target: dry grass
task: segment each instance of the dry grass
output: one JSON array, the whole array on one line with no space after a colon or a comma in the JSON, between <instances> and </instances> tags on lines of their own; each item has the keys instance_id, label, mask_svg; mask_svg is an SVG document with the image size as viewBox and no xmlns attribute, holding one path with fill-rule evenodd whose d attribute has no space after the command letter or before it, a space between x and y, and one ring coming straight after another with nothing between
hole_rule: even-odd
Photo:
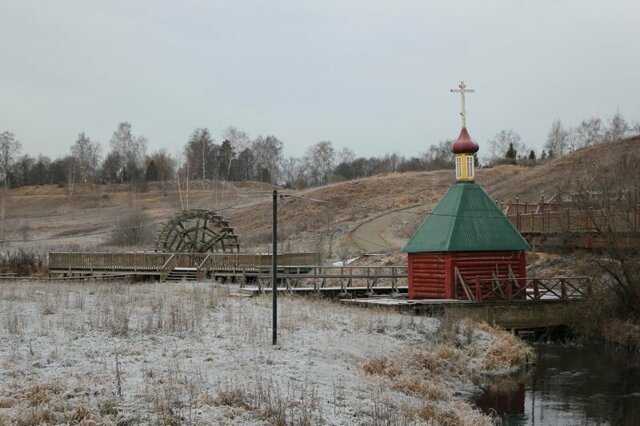
<instances>
[{"instance_id":1,"label":"dry grass","mask_svg":"<svg viewBox=\"0 0 640 426\"><path fill-rule=\"evenodd\" d=\"M490 345L486 352L478 364L479 368L484 371L496 371L511 370L519 368L531 362L534 354L532 348L517 338L514 334L500 328L490 326L485 323L480 323L475 325L475 329L486 332L490 337ZM468 322L465 327L473 327Z\"/></svg>"},{"instance_id":2,"label":"dry grass","mask_svg":"<svg viewBox=\"0 0 640 426\"><path fill-rule=\"evenodd\" d=\"M625 346L634 350L640 350L640 326L630 322L625 322L617 320L610 320L602 326L601 333L602 335L607 341Z\"/></svg>"},{"instance_id":3,"label":"dry grass","mask_svg":"<svg viewBox=\"0 0 640 426\"><path fill-rule=\"evenodd\" d=\"M490 372L510 370L524 366L532 355L532 349L520 341L512 334L484 323L475 323L468 321L454 321L449 319L442 322L441 326L435 337L438 343L431 347L417 346L410 347L393 356L371 357L362 364L362 370L368 375L377 377L394 390L428 401L421 404L409 404L406 408L408 413L416 419L432 421L438 424L492 424L497 420L483 415L468 403L453 395L451 390L460 387L460 383L471 382L477 378L479 370Z\"/></svg>"}]
</instances>

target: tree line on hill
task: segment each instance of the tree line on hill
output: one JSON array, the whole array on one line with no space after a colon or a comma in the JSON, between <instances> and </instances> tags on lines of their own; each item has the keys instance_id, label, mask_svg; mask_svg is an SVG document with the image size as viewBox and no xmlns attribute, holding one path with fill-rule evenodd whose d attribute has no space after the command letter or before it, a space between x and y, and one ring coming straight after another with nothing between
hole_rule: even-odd
<instances>
[{"instance_id":1,"label":"tree line on hill","mask_svg":"<svg viewBox=\"0 0 640 426\"><path fill-rule=\"evenodd\" d=\"M434 170L453 168L453 156L450 151L452 140L444 140L430 146L426 152L408 157L393 153L378 157L358 157L351 149L336 150L331 141L321 141L310 146L303 157L283 157L284 143L274 135L261 136L251 139L248 134L232 126L223 130L221 143L217 143L207 128L196 128L188 139L181 155L176 158L163 149L147 154L148 139L142 135L134 135L131 123L121 122L111 136L108 153L103 158L101 145L82 132L70 148L68 155L53 159L41 154L36 155L22 154L20 143L13 133L6 131L0 133L0 182L5 188L31 185L56 184L67 187L71 194L77 182L105 183L186 181L203 179L212 180L239 181L251 180L271 183L293 188L301 188L366 177L381 173ZM489 142L489 155L484 164L489 166L503 162L534 162L564 155L586 146L620 139L640 131L640 123L630 124L617 112L607 123L599 118L584 119L578 126L565 129L559 119L553 122L543 149L539 157L534 150L526 147L518 133L513 130L501 130Z\"/></svg>"}]
</instances>

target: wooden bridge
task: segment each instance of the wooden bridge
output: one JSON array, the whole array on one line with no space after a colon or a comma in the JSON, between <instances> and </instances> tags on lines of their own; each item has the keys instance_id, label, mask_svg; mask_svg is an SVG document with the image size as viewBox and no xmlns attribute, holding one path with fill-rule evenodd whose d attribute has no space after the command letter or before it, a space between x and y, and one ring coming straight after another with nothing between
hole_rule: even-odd
<instances>
[{"instance_id":1,"label":"wooden bridge","mask_svg":"<svg viewBox=\"0 0 640 426\"><path fill-rule=\"evenodd\" d=\"M187 277L195 279L241 277L249 273L256 273L270 269L272 254L229 254L207 253L117 252L110 253L80 252L51 252L49 256L49 275L54 276L111 275L116 274L120 275L127 274L132 276L149 277L161 280L165 280L173 275L179 277ZM316 257L315 253L292 253L278 255L278 264L285 270L293 267L297 271L304 271L310 265L315 263Z\"/></svg>"},{"instance_id":2,"label":"wooden bridge","mask_svg":"<svg viewBox=\"0 0 640 426\"><path fill-rule=\"evenodd\" d=\"M603 249L607 247L606 235L615 234L617 243L622 247L629 248L635 248L640 247L640 210L636 204L629 206L623 206L619 209L606 210L592 209L578 209L571 204L563 205L557 202L545 202L536 204L517 202L501 203L503 210L511 222L523 235L530 242L544 249L564 248L593 249Z\"/></svg>"},{"instance_id":3,"label":"wooden bridge","mask_svg":"<svg viewBox=\"0 0 640 426\"><path fill-rule=\"evenodd\" d=\"M347 296L385 294L398 294L407 292L407 282L408 272L406 266L310 266L303 269L295 267L290 267L278 272L278 291L293 293L313 293L334 296ZM249 272L245 276L256 284L248 286L241 283L241 290L247 294L256 294L272 291L272 277L269 271Z\"/></svg>"},{"instance_id":4,"label":"wooden bridge","mask_svg":"<svg viewBox=\"0 0 640 426\"><path fill-rule=\"evenodd\" d=\"M403 266L355 266L345 267L311 266L307 272L297 271L293 268L278 274L278 291L292 293L312 293L348 297L359 295L371 296L390 293L396 296L407 291L407 268ZM591 279L587 277L561 277L500 279L496 277L491 280L477 280L461 298L448 300L452 302L473 302L478 303L495 302L560 300L567 301L581 299L591 294ZM241 289L248 294L258 294L272 291L272 278L268 271L245 274L253 279L254 285L241 285ZM444 299L426 299L422 300L407 300L408 304L431 302L441 303Z\"/></svg>"},{"instance_id":5,"label":"wooden bridge","mask_svg":"<svg viewBox=\"0 0 640 426\"><path fill-rule=\"evenodd\" d=\"M505 280L501 283L479 283L475 288L476 292L469 295L468 299L435 299L409 300L405 298L374 297L342 299L343 303L372 307L384 307L421 314L458 318L469 318L479 321L483 321L513 330L534 330L572 324L576 317L575 312L580 301L591 293L591 280L587 277L550 277L546 278L530 278L512 282ZM485 289L493 287L491 292L485 293ZM518 289L508 290L516 285Z\"/></svg>"}]
</instances>

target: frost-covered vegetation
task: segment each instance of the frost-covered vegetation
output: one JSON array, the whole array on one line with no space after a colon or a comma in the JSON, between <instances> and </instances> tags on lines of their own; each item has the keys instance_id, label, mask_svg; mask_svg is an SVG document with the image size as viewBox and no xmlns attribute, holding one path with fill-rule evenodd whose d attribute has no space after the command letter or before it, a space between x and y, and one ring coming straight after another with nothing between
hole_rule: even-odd
<instances>
[{"instance_id":1,"label":"frost-covered vegetation","mask_svg":"<svg viewBox=\"0 0 640 426\"><path fill-rule=\"evenodd\" d=\"M529 350L509 334L484 325L446 321L441 325L437 319L345 306L327 300L281 297L279 346L271 346L271 305L268 297L247 298L234 295L233 288L207 283L143 284L102 283L80 284L3 282L0 286L0 423L27 424L47 423L124 424L417 424L435 422L446 424L491 424L494 420L476 410L460 395L474 388L474 370L507 370L523 363Z\"/></svg>"}]
</instances>

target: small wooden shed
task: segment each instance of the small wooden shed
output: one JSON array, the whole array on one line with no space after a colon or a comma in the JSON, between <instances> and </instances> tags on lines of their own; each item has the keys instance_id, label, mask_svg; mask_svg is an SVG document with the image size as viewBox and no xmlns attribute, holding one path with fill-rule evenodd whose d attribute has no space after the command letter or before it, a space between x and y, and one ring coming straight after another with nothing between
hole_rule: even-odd
<instances>
[{"instance_id":1,"label":"small wooden shed","mask_svg":"<svg viewBox=\"0 0 640 426\"><path fill-rule=\"evenodd\" d=\"M474 182L474 164L473 157L478 147L469 136L464 126L459 137L451 148L456 156L456 173L457 181L447 192L438 204L417 229L402 251L408 253L408 291L410 299L459 299L480 300L494 298L511 298L511 293L521 298L525 293L516 291L523 288L526 275L526 261L525 252L529 249L529 245L483 188Z\"/></svg>"}]
</instances>

